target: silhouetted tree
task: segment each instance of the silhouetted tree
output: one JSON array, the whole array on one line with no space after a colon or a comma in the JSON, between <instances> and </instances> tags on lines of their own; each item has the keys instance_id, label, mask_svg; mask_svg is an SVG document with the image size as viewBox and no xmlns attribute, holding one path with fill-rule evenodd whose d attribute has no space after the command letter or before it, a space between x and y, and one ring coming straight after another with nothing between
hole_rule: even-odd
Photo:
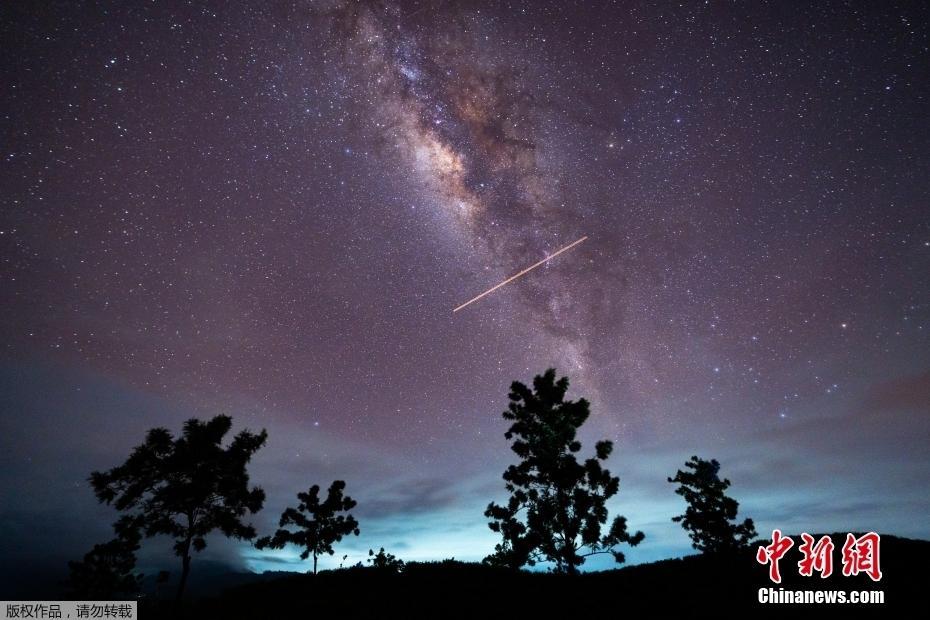
<instances>
[{"instance_id":1,"label":"silhouetted tree","mask_svg":"<svg viewBox=\"0 0 930 620\"><path fill-rule=\"evenodd\" d=\"M506 506L490 503L484 515L494 520L489 523L489 529L502 534L502 541L495 546L495 552L482 560L484 564L514 569L518 569L525 565L535 565L539 555L536 551L539 546L539 532L530 530L520 519L520 514L526 507L527 495L522 490L508 488L512 493Z\"/></svg>"},{"instance_id":2,"label":"silhouetted tree","mask_svg":"<svg viewBox=\"0 0 930 620\"><path fill-rule=\"evenodd\" d=\"M135 448L123 464L106 472L93 472L90 479L98 499L130 514L147 537L163 534L175 537L175 553L183 559L176 599L181 600L190 570L191 550L200 551L206 547L205 536L217 529L231 537L248 540L255 536L255 529L241 520L247 512L253 514L261 509L266 494L258 487L249 488L249 478L246 467L253 454L264 445L268 434L263 430L258 435L245 430L234 437L229 446L224 448L221 443L233 424L230 417L222 415L205 422L190 418L184 425L181 437L175 439L167 429L156 428L147 432L145 443Z\"/></svg>"},{"instance_id":3,"label":"silhouetted tree","mask_svg":"<svg viewBox=\"0 0 930 620\"><path fill-rule=\"evenodd\" d=\"M279 522L280 527L272 537L263 537L257 541L256 546L261 549L267 548L280 549L289 544L297 545L303 548L300 558L305 560L309 555L313 556L313 573L317 574L317 564L318 556L324 553L334 555L333 544L341 541L344 536L351 534L358 536L360 532L356 519L350 514L342 515L337 513L347 512L358 505L352 498L344 494L345 482L337 479L329 487L326 500L321 503L318 496L320 487L314 484L308 491L296 494L300 502L296 509L289 507L283 512ZM295 531L283 529L290 525L300 528Z\"/></svg>"},{"instance_id":4,"label":"silhouetted tree","mask_svg":"<svg viewBox=\"0 0 930 620\"><path fill-rule=\"evenodd\" d=\"M162 599L162 592L169 582L170 580L170 572L165 570L161 570L157 575L155 581L155 599Z\"/></svg>"},{"instance_id":5,"label":"silhouetted tree","mask_svg":"<svg viewBox=\"0 0 930 620\"><path fill-rule=\"evenodd\" d=\"M392 554L386 553L383 546L376 555L371 548L368 553L369 557L368 561L372 567L381 571L393 573L399 573L403 571L404 567L404 562L398 559Z\"/></svg>"},{"instance_id":6,"label":"silhouetted tree","mask_svg":"<svg viewBox=\"0 0 930 620\"><path fill-rule=\"evenodd\" d=\"M70 571L68 586L71 595L78 599L89 600L98 600L131 595L139 591L143 575L133 573L136 562L135 553L139 547L142 535L131 517L122 517L114 526L116 537L112 540L105 543L95 545L80 561L72 561L68 563Z\"/></svg>"},{"instance_id":7,"label":"silhouetted tree","mask_svg":"<svg viewBox=\"0 0 930 620\"><path fill-rule=\"evenodd\" d=\"M693 547L705 553L723 552L747 547L757 535L752 520L747 518L741 523L736 523L738 505L737 501L725 495L725 491L731 484L729 480L719 478L720 463L713 459L709 461L693 456L685 464L687 471L678 470L674 478L668 478L668 482L681 485L674 491L685 498L688 506L684 514L671 518L675 522L680 522L691 538Z\"/></svg>"},{"instance_id":8,"label":"silhouetted tree","mask_svg":"<svg viewBox=\"0 0 930 620\"><path fill-rule=\"evenodd\" d=\"M572 573L591 555L611 553L618 563L625 561L624 554L614 548L621 543L638 544L644 537L642 532L629 534L625 517L618 516L612 522L607 533L602 535L602 527L608 520L606 501L619 492L619 479L601 466L613 450L611 441L598 441L595 446L595 456L579 463L576 457L582 446L576 438L577 431L590 415L589 404L585 399L571 401L564 398L570 383L566 376L556 381L554 368L534 378L532 390L520 382L513 382L509 396L510 404L502 417L513 422L504 437L513 439L512 450L521 460L507 469L503 476L511 496L506 506L490 503L485 513L491 520L489 527L503 536L503 542L497 545L495 554L485 559L487 563L517 567L543 560L555 562L557 571Z\"/></svg>"}]
</instances>

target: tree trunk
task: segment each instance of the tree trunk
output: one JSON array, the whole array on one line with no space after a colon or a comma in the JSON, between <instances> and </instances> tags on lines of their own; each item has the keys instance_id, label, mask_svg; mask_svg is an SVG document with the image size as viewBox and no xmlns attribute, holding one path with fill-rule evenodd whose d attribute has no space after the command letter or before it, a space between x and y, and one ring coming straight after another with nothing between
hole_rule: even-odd
<instances>
[{"instance_id":1,"label":"tree trunk","mask_svg":"<svg viewBox=\"0 0 930 620\"><path fill-rule=\"evenodd\" d=\"M182 557L183 566L176 597L176 602L180 602L183 596L190 569L191 556L189 552L191 541L188 537L184 549L184 553Z\"/></svg>"},{"instance_id":2,"label":"tree trunk","mask_svg":"<svg viewBox=\"0 0 930 620\"><path fill-rule=\"evenodd\" d=\"M313 574L316 575L317 573L317 555L314 551L313 556Z\"/></svg>"}]
</instances>

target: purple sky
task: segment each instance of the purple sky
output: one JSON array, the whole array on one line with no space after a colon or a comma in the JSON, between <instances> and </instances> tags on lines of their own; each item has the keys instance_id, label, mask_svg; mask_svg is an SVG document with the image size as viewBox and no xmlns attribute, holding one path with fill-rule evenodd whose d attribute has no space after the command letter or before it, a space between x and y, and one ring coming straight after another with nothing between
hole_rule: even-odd
<instances>
[{"instance_id":1,"label":"purple sky","mask_svg":"<svg viewBox=\"0 0 930 620\"><path fill-rule=\"evenodd\" d=\"M928 7L919 3L697 4L659 8L647 3L331 3L6 4L0 7L3 141L0 163L0 554L22 565L63 565L107 537L114 511L97 505L85 480L90 470L116 466L154 425L178 431L183 419L229 413L237 428L269 429L269 442L252 463L252 479L269 493L255 524L265 534L300 489L345 478L363 534L336 549L356 561L381 546L405 559L479 559L494 548L482 509L504 492L500 476L510 457L501 415L509 385L554 366L594 408L583 437L616 442L609 466L622 482L611 508L648 536L627 558L633 563L686 553L690 541L670 518L683 508L666 479L693 453L720 460L742 510L765 532L867 530L926 538L930 468L930 235L928 162ZM290 554L215 540L201 556L239 567L301 569ZM587 242L454 315L452 308L584 234ZM147 566L174 568L167 541L151 541L142 552Z\"/></svg>"}]
</instances>

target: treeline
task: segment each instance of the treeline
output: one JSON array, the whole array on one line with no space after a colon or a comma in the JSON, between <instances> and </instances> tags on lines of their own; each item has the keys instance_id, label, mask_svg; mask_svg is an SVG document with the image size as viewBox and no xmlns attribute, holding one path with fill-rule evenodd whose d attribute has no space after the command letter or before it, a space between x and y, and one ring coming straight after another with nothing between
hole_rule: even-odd
<instances>
[{"instance_id":1,"label":"treeline","mask_svg":"<svg viewBox=\"0 0 930 620\"><path fill-rule=\"evenodd\" d=\"M142 575L135 573L136 554L144 538L168 534L182 563L176 598L183 598L193 555L207 548L206 536L217 531L230 538L253 541L258 549L279 549L292 545L300 548L303 561L312 557L312 572L316 573L319 556L335 554L334 546L347 536L360 534L360 525L350 512L358 503L346 493L345 481L333 481L322 499L319 484L297 494L298 506L285 508L276 531L261 538L247 519L262 509L266 495L260 487L251 486L247 467L253 455L265 445L268 433L243 430L223 445L232 427L232 418L222 415L207 421L188 419L177 439L164 427L148 431L144 443L134 448L124 463L106 472L93 472L89 479L97 499L119 510L112 540L94 546L81 561L69 562L71 595L87 599L134 595L141 587ZM620 545L637 546L644 538L642 531L630 532L624 516L609 517L605 502L619 493L619 479L603 466L614 448L610 440L596 442L593 456L579 461L582 446L576 435L591 413L587 399L566 400L569 381L551 369L533 379L532 387L512 382L508 408L502 415L511 425L504 435L519 460L502 474L509 497L505 504L490 503L485 512L490 528L502 537L484 563L516 570L542 562L552 563L556 572L574 574L591 555L610 554L618 564L626 561ZM751 519L737 522L738 502L725 494L731 481L719 478L719 462L693 457L669 479L688 506L683 514L671 518L688 532L694 548L707 554L747 547L757 535ZM370 549L368 563L375 569L402 572L404 563L381 548L377 554ZM157 581L166 583L169 574L162 570Z\"/></svg>"}]
</instances>

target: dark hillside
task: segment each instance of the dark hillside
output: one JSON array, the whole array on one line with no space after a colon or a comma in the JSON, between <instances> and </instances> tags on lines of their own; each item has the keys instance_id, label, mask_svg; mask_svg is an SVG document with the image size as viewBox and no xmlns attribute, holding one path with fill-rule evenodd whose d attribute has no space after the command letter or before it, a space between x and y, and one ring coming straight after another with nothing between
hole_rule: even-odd
<instances>
[{"instance_id":1,"label":"dark hillside","mask_svg":"<svg viewBox=\"0 0 930 620\"><path fill-rule=\"evenodd\" d=\"M274 618L323 613L341 617L463 616L468 617L547 617L559 609L570 614L599 612L616 614L629 609L652 610L658 613L673 611L724 611L780 614L806 605L760 605L757 601L759 588L856 591L884 590L885 605L817 605L818 612L868 614L926 606L922 598L926 573L922 561L930 551L930 541L884 536L881 548L882 581L874 583L866 576L845 577L840 573L840 550L834 550L834 574L828 578L798 576L796 546L781 560L783 582L778 587L768 581L767 569L756 562L752 551L729 556L692 556L571 577L546 573L512 572L476 564L453 561L408 564L403 574L390 574L369 568L353 568L311 575L293 574L233 587L220 596L189 603L188 613L201 617ZM170 615L170 605L165 602L158 611L148 602L145 616ZM833 540L843 540L843 535L835 534Z\"/></svg>"}]
</instances>

